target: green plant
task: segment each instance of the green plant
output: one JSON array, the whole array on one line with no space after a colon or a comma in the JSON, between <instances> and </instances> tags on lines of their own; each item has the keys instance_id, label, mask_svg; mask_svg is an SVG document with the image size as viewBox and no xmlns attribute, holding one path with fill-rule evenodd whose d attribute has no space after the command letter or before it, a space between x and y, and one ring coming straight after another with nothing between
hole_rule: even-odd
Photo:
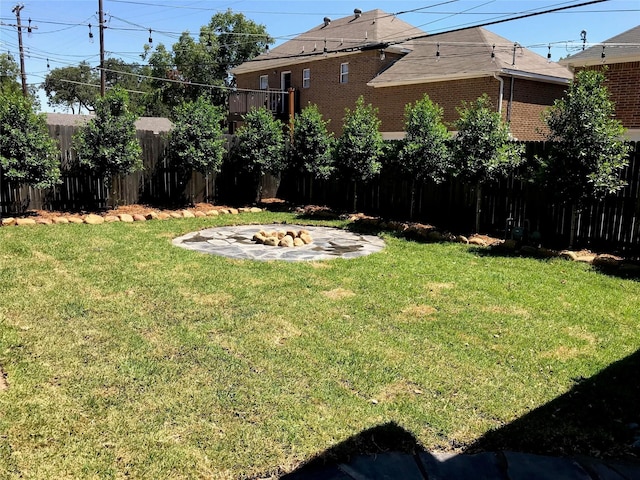
<instances>
[{"instance_id":1,"label":"green plant","mask_svg":"<svg viewBox=\"0 0 640 480\"><path fill-rule=\"evenodd\" d=\"M316 178L327 179L332 175L335 168L333 152L333 134L327 131L327 125L330 121L324 121L316 105L307 105L295 119L291 152L292 167L300 171L308 172Z\"/></svg>"},{"instance_id":2,"label":"green plant","mask_svg":"<svg viewBox=\"0 0 640 480\"><path fill-rule=\"evenodd\" d=\"M523 147L510 140L509 127L502 119L501 114L494 109L488 96L485 94L471 103L464 102L458 110L460 117L453 125L458 132L452 144L453 158L453 173L467 183L475 186L476 193L475 232L479 231L482 191L482 185L503 178L522 163Z\"/></svg>"},{"instance_id":3,"label":"green plant","mask_svg":"<svg viewBox=\"0 0 640 480\"><path fill-rule=\"evenodd\" d=\"M136 135L135 123L137 116L128 110L128 96L126 91L117 87L108 91L106 95L98 99L96 103L95 116L86 124L80 127L73 138L73 144L79 164L105 180L108 187L112 186L114 176L130 174L143 168L141 157L142 149ZM116 201L115 192L112 192L114 204Z\"/></svg>"},{"instance_id":4,"label":"green plant","mask_svg":"<svg viewBox=\"0 0 640 480\"><path fill-rule=\"evenodd\" d=\"M282 122L274 118L271 112L264 107L250 110L245 116L243 125L238 129L234 146L232 150L232 157L239 167L252 175L258 181L265 173L278 174L286 167L286 143ZM262 193L258 191L258 199Z\"/></svg>"},{"instance_id":5,"label":"green plant","mask_svg":"<svg viewBox=\"0 0 640 480\"><path fill-rule=\"evenodd\" d=\"M353 201L353 210L356 210L357 201L356 182L369 180L379 173L381 168L381 157L383 153L383 140L379 128L381 123L377 115L378 110L370 104L364 105L364 99L361 95L357 100L354 110L345 109L342 135L338 138L336 148L336 160L338 171L343 178L352 181L354 190Z\"/></svg>"},{"instance_id":6,"label":"green plant","mask_svg":"<svg viewBox=\"0 0 640 480\"><path fill-rule=\"evenodd\" d=\"M576 217L585 200L592 198L600 198L615 193L625 186L625 182L620 178L620 173L628 164L629 145L623 140L624 129L620 121L614 119L615 106L604 83L606 78L602 72L593 70L581 70L575 77L564 97L555 101L554 105L546 112L544 119L550 130L548 138L552 143L548 155L541 160L544 178L554 195L563 200L572 204L572 223L570 237L570 246L574 242Z\"/></svg>"},{"instance_id":7,"label":"green plant","mask_svg":"<svg viewBox=\"0 0 640 480\"><path fill-rule=\"evenodd\" d=\"M405 107L405 127L406 135L398 157L402 170L412 178L411 206L411 218L413 214L416 181L430 180L439 183L444 180L450 168L450 152L448 146L450 136L446 126L442 123L443 109L433 102L426 93L423 98Z\"/></svg>"},{"instance_id":8,"label":"green plant","mask_svg":"<svg viewBox=\"0 0 640 480\"><path fill-rule=\"evenodd\" d=\"M55 142L49 135L44 115L39 115L34 112L30 99L23 97L20 90L8 92L0 91L0 164L7 178L20 184L25 184L38 188L46 188L60 183L60 166L59 153Z\"/></svg>"},{"instance_id":9,"label":"green plant","mask_svg":"<svg viewBox=\"0 0 640 480\"><path fill-rule=\"evenodd\" d=\"M204 174L219 172L226 152L225 143L221 126L224 119L224 115L221 109L211 104L204 97L199 97L195 102L186 102L175 108L172 118L174 126L169 135L169 157L176 166L189 171L194 170Z\"/></svg>"}]
</instances>

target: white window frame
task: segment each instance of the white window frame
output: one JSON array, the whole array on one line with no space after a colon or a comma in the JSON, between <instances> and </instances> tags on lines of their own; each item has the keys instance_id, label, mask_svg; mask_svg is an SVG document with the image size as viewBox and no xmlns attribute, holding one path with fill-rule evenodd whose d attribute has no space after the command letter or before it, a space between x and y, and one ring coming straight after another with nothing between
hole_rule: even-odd
<instances>
[{"instance_id":1,"label":"white window frame","mask_svg":"<svg viewBox=\"0 0 640 480\"><path fill-rule=\"evenodd\" d=\"M309 88L310 86L310 80L311 76L309 67L302 70L302 87L305 88Z\"/></svg>"},{"instance_id":2,"label":"white window frame","mask_svg":"<svg viewBox=\"0 0 640 480\"><path fill-rule=\"evenodd\" d=\"M268 90L269 86L269 76L267 75L260 75L259 80L259 89L262 90Z\"/></svg>"},{"instance_id":3,"label":"white window frame","mask_svg":"<svg viewBox=\"0 0 640 480\"><path fill-rule=\"evenodd\" d=\"M346 62L345 63L341 63L340 68L340 84L344 84L348 83L349 69L349 64L350 63Z\"/></svg>"}]
</instances>

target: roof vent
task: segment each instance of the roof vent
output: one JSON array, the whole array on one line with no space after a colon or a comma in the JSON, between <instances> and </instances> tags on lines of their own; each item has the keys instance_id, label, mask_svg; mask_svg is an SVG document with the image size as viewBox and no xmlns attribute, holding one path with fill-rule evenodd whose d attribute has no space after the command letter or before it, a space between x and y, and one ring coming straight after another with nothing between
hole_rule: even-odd
<instances>
[{"instance_id":1,"label":"roof vent","mask_svg":"<svg viewBox=\"0 0 640 480\"><path fill-rule=\"evenodd\" d=\"M356 19L360 17L362 13L361 9L356 8L355 10L354 8L354 15Z\"/></svg>"},{"instance_id":2,"label":"roof vent","mask_svg":"<svg viewBox=\"0 0 640 480\"><path fill-rule=\"evenodd\" d=\"M325 16L323 20L324 21L324 25L325 27L329 25L331 22L331 18L327 16Z\"/></svg>"}]
</instances>

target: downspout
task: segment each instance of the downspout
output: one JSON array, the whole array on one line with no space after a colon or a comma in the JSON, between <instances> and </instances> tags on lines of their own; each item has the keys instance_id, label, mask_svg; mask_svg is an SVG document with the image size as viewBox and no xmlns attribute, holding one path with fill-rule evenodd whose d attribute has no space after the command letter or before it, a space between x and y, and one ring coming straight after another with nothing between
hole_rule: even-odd
<instances>
[{"instance_id":1,"label":"downspout","mask_svg":"<svg viewBox=\"0 0 640 480\"><path fill-rule=\"evenodd\" d=\"M503 94L504 90L504 80L496 73L494 73L493 77L500 82L499 96L498 103L498 113L501 113L502 111Z\"/></svg>"},{"instance_id":2,"label":"downspout","mask_svg":"<svg viewBox=\"0 0 640 480\"><path fill-rule=\"evenodd\" d=\"M514 87L515 79L512 75L511 79L510 90L510 96L508 104L507 113L507 117L506 119L508 123L510 123L512 111L512 106L514 91Z\"/></svg>"}]
</instances>

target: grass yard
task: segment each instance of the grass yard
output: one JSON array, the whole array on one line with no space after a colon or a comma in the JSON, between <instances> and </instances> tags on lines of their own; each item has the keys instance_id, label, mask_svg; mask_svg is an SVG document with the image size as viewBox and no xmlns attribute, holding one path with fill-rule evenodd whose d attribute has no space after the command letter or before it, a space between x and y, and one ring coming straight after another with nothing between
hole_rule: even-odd
<instances>
[{"instance_id":1,"label":"grass yard","mask_svg":"<svg viewBox=\"0 0 640 480\"><path fill-rule=\"evenodd\" d=\"M383 233L387 246L383 252L359 259L309 263L252 262L205 255L171 246L171 239L188 232L231 222L298 221L294 215L262 213L128 224L72 225L0 228L0 366L10 387L0 392L0 470L10 478L252 478L289 471L324 451L379 425L393 425L411 435L423 448L461 451L488 448L509 448L557 454L629 455L634 432L629 424L640 423L637 374L640 318L640 281L601 274L585 263L497 256L460 244L421 244ZM320 224L344 226L340 221Z\"/></svg>"}]
</instances>

